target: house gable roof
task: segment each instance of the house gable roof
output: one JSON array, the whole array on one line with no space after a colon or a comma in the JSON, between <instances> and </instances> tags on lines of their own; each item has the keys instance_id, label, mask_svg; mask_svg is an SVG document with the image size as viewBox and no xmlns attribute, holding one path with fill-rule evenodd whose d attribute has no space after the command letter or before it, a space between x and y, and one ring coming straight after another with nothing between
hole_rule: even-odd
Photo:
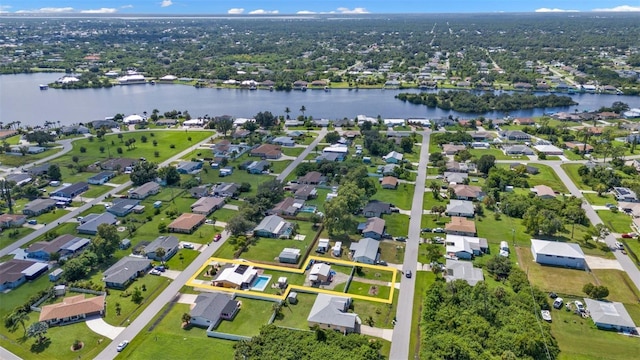
<instances>
[{"instance_id":1,"label":"house gable roof","mask_svg":"<svg viewBox=\"0 0 640 360\"><path fill-rule=\"evenodd\" d=\"M356 243L351 243L350 250L354 252L353 257L355 259L360 257L364 257L369 259L376 260L379 247L379 241L371 238L364 238Z\"/></svg>"},{"instance_id":2,"label":"house gable roof","mask_svg":"<svg viewBox=\"0 0 640 360\"><path fill-rule=\"evenodd\" d=\"M106 282L121 284L128 280L137 273L146 269L151 265L151 260L137 257L125 256L113 265L103 272L103 280Z\"/></svg>"},{"instance_id":3,"label":"house gable roof","mask_svg":"<svg viewBox=\"0 0 640 360\"><path fill-rule=\"evenodd\" d=\"M217 323L220 319L222 314L230 307L236 308L238 306L238 302L232 299L229 295L221 293L200 293L195 300L195 306L191 309L190 314L193 317L198 317L206 319L213 323Z\"/></svg>"},{"instance_id":4,"label":"house gable roof","mask_svg":"<svg viewBox=\"0 0 640 360\"><path fill-rule=\"evenodd\" d=\"M61 319L75 316L100 312L104 311L105 307L105 295L89 298L85 298L84 294L64 298L62 302L43 306L40 311L39 321L45 321L57 319Z\"/></svg>"},{"instance_id":5,"label":"house gable roof","mask_svg":"<svg viewBox=\"0 0 640 360\"><path fill-rule=\"evenodd\" d=\"M448 281L452 281L460 279L465 280L468 284L474 286L477 282L485 280L482 269L473 267L473 263L465 261L459 261L447 259L446 264L447 273L445 277Z\"/></svg>"},{"instance_id":6,"label":"house gable roof","mask_svg":"<svg viewBox=\"0 0 640 360\"><path fill-rule=\"evenodd\" d=\"M333 296L326 294L318 294L316 299L307 319L310 322L325 324L342 327L350 328L354 328L356 323L357 315L358 314L346 312L350 302L350 298L337 296Z\"/></svg>"},{"instance_id":7,"label":"house gable roof","mask_svg":"<svg viewBox=\"0 0 640 360\"><path fill-rule=\"evenodd\" d=\"M585 257L583 252L581 248L578 244L562 242L541 240L535 239L531 239L531 246L536 254L541 254L555 256L559 256L570 257L580 259L584 259Z\"/></svg>"},{"instance_id":8,"label":"house gable roof","mask_svg":"<svg viewBox=\"0 0 640 360\"><path fill-rule=\"evenodd\" d=\"M611 302L599 301L587 298L584 298L586 306L592 319L596 323L625 327L635 327L633 320L622 303L616 302Z\"/></svg>"}]
</instances>

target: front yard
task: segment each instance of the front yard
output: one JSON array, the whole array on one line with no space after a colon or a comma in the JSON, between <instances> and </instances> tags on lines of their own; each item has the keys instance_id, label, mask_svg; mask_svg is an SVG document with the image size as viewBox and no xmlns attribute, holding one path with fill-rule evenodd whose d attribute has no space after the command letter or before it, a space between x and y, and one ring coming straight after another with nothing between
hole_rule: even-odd
<instances>
[{"instance_id":1,"label":"front yard","mask_svg":"<svg viewBox=\"0 0 640 360\"><path fill-rule=\"evenodd\" d=\"M598 215L606 226L613 232L618 233L627 233L631 231L632 218L628 215L623 212L615 212L608 210L600 210L596 211Z\"/></svg>"}]
</instances>

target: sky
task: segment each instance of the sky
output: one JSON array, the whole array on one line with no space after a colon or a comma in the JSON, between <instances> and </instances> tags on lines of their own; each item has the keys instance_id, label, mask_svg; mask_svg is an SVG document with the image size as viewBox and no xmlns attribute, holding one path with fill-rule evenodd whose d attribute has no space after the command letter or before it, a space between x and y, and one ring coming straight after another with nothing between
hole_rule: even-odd
<instances>
[{"instance_id":1,"label":"sky","mask_svg":"<svg viewBox=\"0 0 640 360\"><path fill-rule=\"evenodd\" d=\"M469 0L402 0L398 1L388 0L335 0L0 0L0 13L33 14L63 14L68 13L101 14L161 14L165 15L182 14L280 15L299 14L374 14L397 13L474 13L483 12L487 13L506 12L577 12L610 11L640 12L640 0Z\"/></svg>"}]
</instances>

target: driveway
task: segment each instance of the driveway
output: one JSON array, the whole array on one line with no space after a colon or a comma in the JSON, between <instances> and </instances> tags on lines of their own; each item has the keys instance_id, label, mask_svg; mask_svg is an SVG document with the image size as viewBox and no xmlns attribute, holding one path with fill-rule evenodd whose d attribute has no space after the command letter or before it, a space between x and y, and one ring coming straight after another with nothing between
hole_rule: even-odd
<instances>
[{"instance_id":1,"label":"driveway","mask_svg":"<svg viewBox=\"0 0 640 360\"><path fill-rule=\"evenodd\" d=\"M180 295L177 301L179 303L191 305L195 304L195 301L198 295L194 294L180 294Z\"/></svg>"},{"instance_id":2,"label":"driveway","mask_svg":"<svg viewBox=\"0 0 640 360\"><path fill-rule=\"evenodd\" d=\"M624 270L618 261L614 259L605 259L600 257L585 255L585 259L589 268L593 270L594 269L607 269Z\"/></svg>"},{"instance_id":3,"label":"driveway","mask_svg":"<svg viewBox=\"0 0 640 360\"><path fill-rule=\"evenodd\" d=\"M103 318L99 317L94 317L85 321L88 327L94 332L101 335L106 337L112 340L118 336L126 327L116 327L109 324L105 322Z\"/></svg>"},{"instance_id":4,"label":"driveway","mask_svg":"<svg viewBox=\"0 0 640 360\"><path fill-rule=\"evenodd\" d=\"M384 329L380 328L372 327L362 324L361 326L360 324L360 333L365 335L377 337L388 341L392 341L393 334L393 330L391 329Z\"/></svg>"},{"instance_id":5,"label":"driveway","mask_svg":"<svg viewBox=\"0 0 640 360\"><path fill-rule=\"evenodd\" d=\"M162 271L161 276L169 278L173 280L174 280L178 277L181 272L182 271L172 270L165 270L165 272L163 272Z\"/></svg>"}]
</instances>

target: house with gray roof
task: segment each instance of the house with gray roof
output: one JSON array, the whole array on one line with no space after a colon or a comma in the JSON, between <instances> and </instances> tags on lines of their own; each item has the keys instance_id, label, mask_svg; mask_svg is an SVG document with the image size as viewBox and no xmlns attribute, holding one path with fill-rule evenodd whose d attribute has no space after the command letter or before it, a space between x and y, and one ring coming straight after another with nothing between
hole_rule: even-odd
<instances>
[{"instance_id":1,"label":"house with gray roof","mask_svg":"<svg viewBox=\"0 0 640 360\"><path fill-rule=\"evenodd\" d=\"M446 214L449 216L473 217L475 213L475 209L473 203L470 201L464 200L460 200L452 199L446 208Z\"/></svg>"},{"instance_id":2,"label":"house with gray roof","mask_svg":"<svg viewBox=\"0 0 640 360\"><path fill-rule=\"evenodd\" d=\"M531 136L519 130L511 130L500 133L500 135L505 139L511 141L530 141L531 137Z\"/></svg>"},{"instance_id":3,"label":"house with gray roof","mask_svg":"<svg viewBox=\"0 0 640 360\"><path fill-rule=\"evenodd\" d=\"M281 136L273 139L272 142L273 144L278 145L289 147L291 147L295 146L295 142L291 137L287 136Z\"/></svg>"},{"instance_id":4,"label":"house with gray roof","mask_svg":"<svg viewBox=\"0 0 640 360\"><path fill-rule=\"evenodd\" d=\"M82 238L69 234L64 234L50 241L39 241L32 244L25 250L28 258L44 260L49 261L51 254L57 253L64 257L75 255L84 250L90 243L90 239Z\"/></svg>"},{"instance_id":5,"label":"house with gray roof","mask_svg":"<svg viewBox=\"0 0 640 360\"><path fill-rule=\"evenodd\" d=\"M61 133L65 135L76 134L87 134L91 131L88 128L82 125L73 125L69 126L65 126L60 129Z\"/></svg>"},{"instance_id":6,"label":"house with gray roof","mask_svg":"<svg viewBox=\"0 0 640 360\"><path fill-rule=\"evenodd\" d=\"M284 248L279 255L278 259L280 263L298 264L297 263L301 255L301 251L300 249L292 248Z\"/></svg>"},{"instance_id":7,"label":"house with gray roof","mask_svg":"<svg viewBox=\"0 0 640 360\"><path fill-rule=\"evenodd\" d=\"M223 197L200 197L196 202L191 205L191 212L197 214L208 216L215 211L223 207L226 199Z\"/></svg>"},{"instance_id":8,"label":"house with gray roof","mask_svg":"<svg viewBox=\"0 0 640 360\"><path fill-rule=\"evenodd\" d=\"M209 193L209 186L208 185L204 185L200 186L194 187L188 190L191 196L195 198L199 198L207 196Z\"/></svg>"},{"instance_id":9,"label":"house with gray roof","mask_svg":"<svg viewBox=\"0 0 640 360\"><path fill-rule=\"evenodd\" d=\"M391 204L389 203L376 200L370 200L365 206L362 211L363 216L368 218L373 217L380 217L384 214L391 214Z\"/></svg>"},{"instance_id":10,"label":"house with gray roof","mask_svg":"<svg viewBox=\"0 0 640 360\"><path fill-rule=\"evenodd\" d=\"M178 172L181 174L193 174L197 172L201 169L202 169L203 163L204 162L194 161L180 161L176 167Z\"/></svg>"},{"instance_id":11,"label":"house with gray roof","mask_svg":"<svg viewBox=\"0 0 640 360\"><path fill-rule=\"evenodd\" d=\"M147 258L158 261L166 261L170 259L178 251L179 247L179 239L174 236L160 236L158 237L144 248L144 253ZM157 250L160 248L164 249L165 254L162 258L157 255Z\"/></svg>"},{"instance_id":12,"label":"house with gray roof","mask_svg":"<svg viewBox=\"0 0 640 360\"><path fill-rule=\"evenodd\" d=\"M212 192L214 196L231 197L235 196L240 193L239 192L239 185L234 183L220 183L212 189Z\"/></svg>"},{"instance_id":13,"label":"house with gray roof","mask_svg":"<svg viewBox=\"0 0 640 360\"><path fill-rule=\"evenodd\" d=\"M107 210L108 212L120 217L126 216L130 213L139 205L140 201L135 199L116 198L112 200L112 204Z\"/></svg>"},{"instance_id":14,"label":"house with gray roof","mask_svg":"<svg viewBox=\"0 0 640 360\"><path fill-rule=\"evenodd\" d=\"M112 120L96 120L91 122L92 127L95 129L105 128L109 129L113 128L117 128L120 126L119 125L116 121Z\"/></svg>"},{"instance_id":15,"label":"house with gray roof","mask_svg":"<svg viewBox=\"0 0 640 360\"><path fill-rule=\"evenodd\" d=\"M282 218L276 215L269 215L264 218L254 229L254 234L257 236L271 238L287 238L291 235L293 228L292 224L286 221Z\"/></svg>"},{"instance_id":16,"label":"house with gray roof","mask_svg":"<svg viewBox=\"0 0 640 360\"><path fill-rule=\"evenodd\" d=\"M88 190L89 188L88 184L84 182L78 182L62 188L50 193L51 198L58 199L66 200L67 201L72 199L84 192Z\"/></svg>"},{"instance_id":17,"label":"house with gray roof","mask_svg":"<svg viewBox=\"0 0 640 360\"><path fill-rule=\"evenodd\" d=\"M482 269L474 267L472 262L470 262L447 259L445 269L446 267L446 273L444 276L447 282L458 280L462 280L466 281L469 285L473 286L479 282L484 281L484 277Z\"/></svg>"},{"instance_id":18,"label":"house with gray roof","mask_svg":"<svg viewBox=\"0 0 640 360\"><path fill-rule=\"evenodd\" d=\"M157 194L160 190L160 185L153 181L144 184L130 191L128 195L129 198L142 200L151 195Z\"/></svg>"},{"instance_id":19,"label":"house with gray roof","mask_svg":"<svg viewBox=\"0 0 640 360\"><path fill-rule=\"evenodd\" d=\"M252 162L248 167L247 165L247 172L253 174L260 174L264 171L268 169L270 167L270 163L268 161L264 160L259 160L261 161L256 161Z\"/></svg>"},{"instance_id":20,"label":"house with gray roof","mask_svg":"<svg viewBox=\"0 0 640 360\"><path fill-rule=\"evenodd\" d=\"M622 303L618 302L600 301L587 298L584 298L585 304L590 316L594 323L599 329L616 330L620 332L633 333L637 332L636 326L633 320Z\"/></svg>"},{"instance_id":21,"label":"house with gray roof","mask_svg":"<svg viewBox=\"0 0 640 360\"><path fill-rule=\"evenodd\" d=\"M110 213L106 212L101 214L90 214L84 217L80 222L80 225L76 229L79 233L83 234L96 235L98 226L102 224L106 224L115 225L117 221L116 217Z\"/></svg>"},{"instance_id":22,"label":"house with gray roof","mask_svg":"<svg viewBox=\"0 0 640 360\"><path fill-rule=\"evenodd\" d=\"M386 163L391 164L397 164L402 162L403 160L403 154L396 151L392 151L385 156L382 156Z\"/></svg>"},{"instance_id":23,"label":"house with gray roof","mask_svg":"<svg viewBox=\"0 0 640 360\"><path fill-rule=\"evenodd\" d=\"M339 296L335 296L321 293L317 297L307 319L309 327L313 327L316 325L323 329L331 329L339 331L344 334L358 331L359 326L361 322L357 314L347 312L351 303L351 298Z\"/></svg>"},{"instance_id":24,"label":"house with gray roof","mask_svg":"<svg viewBox=\"0 0 640 360\"><path fill-rule=\"evenodd\" d=\"M268 214L273 215L282 215L295 216L300 210L304 205L305 201L300 199L296 199L292 197L285 197L282 201L278 203L271 209L267 211Z\"/></svg>"},{"instance_id":25,"label":"house with gray roof","mask_svg":"<svg viewBox=\"0 0 640 360\"><path fill-rule=\"evenodd\" d=\"M531 239L531 249L534 261L540 264L580 269L586 269L586 262L584 253L579 245L575 243Z\"/></svg>"},{"instance_id":26,"label":"house with gray roof","mask_svg":"<svg viewBox=\"0 0 640 360\"><path fill-rule=\"evenodd\" d=\"M106 183L112 178L115 176L115 173L110 171L105 171L91 177L86 181L90 184L97 185L101 185Z\"/></svg>"},{"instance_id":27,"label":"house with gray roof","mask_svg":"<svg viewBox=\"0 0 640 360\"><path fill-rule=\"evenodd\" d=\"M199 294L195 300L195 306L191 309L190 314L191 318L190 323L195 326L204 327L208 329L215 329L222 320L232 320L240 309L240 302L234 299L234 295L223 293L213 293L205 292Z\"/></svg>"},{"instance_id":28,"label":"house with gray roof","mask_svg":"<svg viewBox=\"0 0 640 360\"><path fill-rule=\"evenodd\" d=\"M145 274L151 267L151 260L137 257L125 256L113 265L103 272L103 279L106 287L120 289L125 289L128 284L136 278Z\"/></svg>"},{"instance_id":29,"label":"house with gray roof","mask_svg":"<svg viewBox=\"0 0 640 360\"><path fill-rule=\"evenodd\" d=\"M385 220L378 217L372 217L367 219L367 221L358 225L358 230L362 232L363 237L367 237L372 238L377 240L381 239L384 234L386 224Z\"/></svg>"},{"instance_id":30,"label":"house with gray roof","mask_svg":"<svg viewBox=\"0 0 640 360\"><path fill-rule=\"evenodd\" d=\"M35 199L25 205L22 211L23 214L29 216L37 216L44 213L48 212L52 210L56 207L57 201L53 199Z\"/></svg>"},{"instance_id":31,"label":"house with gray roof","mask_svg":"<svg viewBox=\"0 0 640 360\"><path fill-rule=\"evenodd\" d=\"M15 182L17 186L21 186L26 184L32 181L32 175L31 175L27 173L13 173L5 176L5 180L8 182Z\"/></svg>"},{"instance_id":32,"label":"house with gray roof","mask_svg":"<svg viewBox=\"0 0 640 360\"><path fill-rule=\"evenodd\" d=\"M373 264L377 263L379 254L379 241L371 238L364 238L359 241L351 243L350 250L352 253L352 260L356 262L364 263L369 264Z\"/></svg>"},{"instance_id":33,"label":"house with gray roof","mask_svg":"<svg viewBox=\"0 0 640 360\"><path fill-rule=\"evenodd\" d=\"M450 184L452 183L459 184L463 184L468 177L468 173L452 172L444 172L443 176L446 182Z\"/></svg>"},{"instance_id":34,"label":"house with gray roof","mask_svg":"<svg viewBox=\"0 0 640 360\"><path fill-rule=\"evenodd\" d=\"M532 149L525 145L512 145L514 146L509 146L504 148L504 153L507 155L534 155L535 153Z\"/></svg>"}]
</instances>

